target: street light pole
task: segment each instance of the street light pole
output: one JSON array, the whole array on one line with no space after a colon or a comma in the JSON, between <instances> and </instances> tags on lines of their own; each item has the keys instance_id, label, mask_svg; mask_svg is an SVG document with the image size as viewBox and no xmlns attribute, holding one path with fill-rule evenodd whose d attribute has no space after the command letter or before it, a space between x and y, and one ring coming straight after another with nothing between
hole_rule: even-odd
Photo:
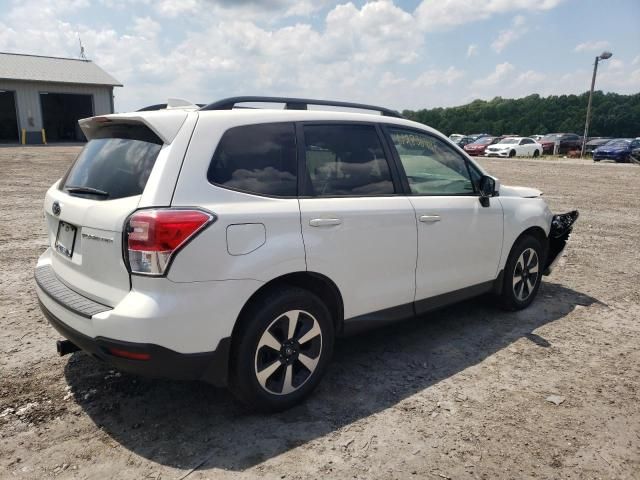
<instances>
[{"instance_id":1,"label":"street light pole","mask_svg":"<svg viewBox=\"0 0 640 480\"><path fill-rule=\"evenodd\" d=\"M588 102L585 124L585 128L583 138L581 152L581 158L583 158L585 153L586 144L588 140L588 132L589 128L591 111L592 101L597 71L598 64L600 60L604 60L608 59L612 56L612 52L605 51L599 56L595 57L594 68L593 72L591 85Z\"/></svg>"}]
</instances>

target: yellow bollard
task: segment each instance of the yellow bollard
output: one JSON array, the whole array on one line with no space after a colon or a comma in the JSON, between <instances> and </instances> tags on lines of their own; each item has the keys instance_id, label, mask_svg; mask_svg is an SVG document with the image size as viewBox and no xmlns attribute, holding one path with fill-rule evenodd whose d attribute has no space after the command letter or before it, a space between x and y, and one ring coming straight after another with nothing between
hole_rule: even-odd
<instances>
[{"instance_id":1,"label":"yellow bollard","mask_svg":"<svg viewBox=\"0 0 640 480\"><path fill-rule=\"evenodd\" d=\"M41 130L42 137L42 141L44 145L47 145L46 136L45 128Z\"/></svg>"},{"instance_id":2,"label":"yellow bollard","mask_svg":"<svg viewBox=\"0 0 640 480\"><path fill-rule=\"evenodd\" d=\"M26 143L26 129L23 128L22 130L21 141L22 145L25 145Z\"/></svg>"}]
</instances>

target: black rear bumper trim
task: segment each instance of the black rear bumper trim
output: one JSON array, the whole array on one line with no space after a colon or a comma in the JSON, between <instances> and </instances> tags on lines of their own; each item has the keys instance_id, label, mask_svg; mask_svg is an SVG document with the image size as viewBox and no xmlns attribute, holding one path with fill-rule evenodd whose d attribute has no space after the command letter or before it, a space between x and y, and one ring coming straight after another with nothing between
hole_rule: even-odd
<instances>
[{"instance_id":1,"label":"black rear bumper trim","mask_svg":"<svg viewBox=\"0 0 640 480\"><path fill-rule=\"evenodd\" d=\"M229 356L231 341L230 337L222 338L215 351L209 352L184 354L153 344L128 342L101 337L93 338L83 334L65 324L50 312L40 301L41 310L51 325L63 336L82 350L96 358L123 371L143 376L181 380L200 380L219 386L227 386ZM146 353L150 354L150 360L132 360L115 356L109 353L110 348L139 353Z\"/></svg>"},{"instance_id":2,"label":"black rear bumper trim","mask_svg":"<svg viewBox=\"0 0 640 480\"><path fill-rule=\"evenodd\" d=\"M34 274L35 280L37 284L44 293L53 300L71 311L86 318L90 318L96 314L111 310L112 308L94 301L76 292L63 283L56 275L53 269L50 265L43 265L36 268Z\"/></svg>"}]
</instances>

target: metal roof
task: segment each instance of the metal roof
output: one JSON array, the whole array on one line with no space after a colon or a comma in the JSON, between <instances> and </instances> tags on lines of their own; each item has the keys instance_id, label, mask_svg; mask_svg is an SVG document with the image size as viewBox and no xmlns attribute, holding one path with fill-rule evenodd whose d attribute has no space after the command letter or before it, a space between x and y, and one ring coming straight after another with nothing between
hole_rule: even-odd
<instances>
[{"instance_id":1,"label":"metal roof","mask_svg":"<svg viewBox=\"0 0 640 480\"><path fill-rule=\"evenodd\" d=\"M0 52L0 79L63 83L103 85L112 86L123 86L120 82L89 60L41 56Z\"/></svg>"}]
</instances>

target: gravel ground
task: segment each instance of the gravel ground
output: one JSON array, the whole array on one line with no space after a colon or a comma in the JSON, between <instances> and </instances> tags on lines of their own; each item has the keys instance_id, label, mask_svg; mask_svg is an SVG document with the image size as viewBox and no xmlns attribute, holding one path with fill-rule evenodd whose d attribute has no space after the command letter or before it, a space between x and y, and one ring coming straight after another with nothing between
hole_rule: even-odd
<instances>
[{"instance_id":1,"label":"gravel ground","mask_svg":"<svg viewBox=\"0 0 640 480\"><path fill-rule=\"evenodd\" d=\"M599 164L578 160L481 159L481 163L504 183L540 187L554 211L577 208L582 212L568 252L553 275L545 278L537 300L525 311L505 314L483 299L469 301L405 323L338 342L335 357L327 376L309 401L285 413L267 416L248 413L236 404L228 392L201 384L142 379L113 371L82 353L57 358L53 341L59 338L38 310L31 273L36 259L46 245L41 209L44 192L63 173L78 151L77 147L0 148L0 353L0 478L153 478L157 479L250 478L476 478L640 478L640 327L637 320L640 316L640 168L632 165Z\"/></svg>"}]
</instances>

